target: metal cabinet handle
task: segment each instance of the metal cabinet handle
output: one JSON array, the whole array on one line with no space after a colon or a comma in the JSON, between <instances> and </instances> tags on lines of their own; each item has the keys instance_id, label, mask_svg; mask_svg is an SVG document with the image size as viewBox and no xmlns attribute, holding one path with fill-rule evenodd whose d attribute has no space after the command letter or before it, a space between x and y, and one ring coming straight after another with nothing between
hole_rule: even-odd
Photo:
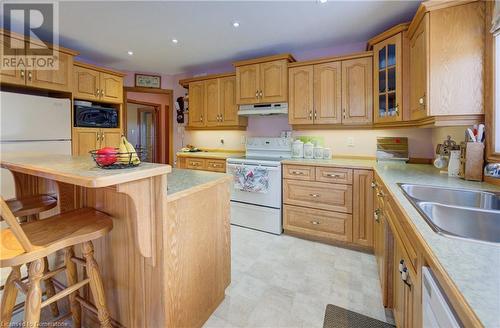
<instances>
[{"instance_id":1,"label":"metal cabinet handle","mask_svg":"<svg viewBox=\"0 0 500 328\"><path fill-rule=\"evenodd\" d=\"M101 132L101 141L104 141L104 138L105 136L103 132Z\"/></svg>"},{"instance_id":2,"label":"metal cabinet handle","mask_svg":"<svg viewBox=\"0 0 500 328\"><path fill-rule=\"evenodd\" d=\"M257 89L256 91L255 96L258 100L259 95L259 91Z\"/></svg>"},{"instance_id":3,"label":"metal cabinet handle","mask_svg":"<svg viewBox=\"0 0 500 328\"><path fill-rule=\"evenodd\" d=\"M263 97L263 93L262 90L260 90L259 95L260 99L261 98Z\"/></svg>"},{"instance_id":4,"label":"metal cabinet handle","mask_svg":"<svg viewBox=\"0 0 500 328\"><path fill-rule=\"evenodd\" d=\"M425 108L425 98L426 96L424 92L424 95L421 97L420 97L418 101L420 106L421 106Z\"/></svg>"},{"instance_id":5,"label":"metal cabinet handle","mask_svg":"<svg viewBox=\"0 0 500 328\"><path fill-rule=\"evenodd\" d=\"M338 174L327 173L326 175L327 177L340 178L340 175Z\"/></svg>"},{"instance_id":6,"label":"metal cabinet handle","mask_svg":"<svg viewBox=\"0 0 500 328\"><path fill-rule=\"evenodd\" d=\"M308 195L314 198L317 198L321 196L318 194L310 194Z\"/></svg>"},{"instance_id":7,"label":"metal cabinet handle","mask_svg":"<svg viewBox=\"0 0 500 328\"><path fill-rule=\"evenodd\" d=\"M100 92L99 89L96 89L95 96L98 97L99 97Z\"/></svg>"},{"instance_id":8,"label":"metal cabinet handle","mask_svg":"<svg viewBox=\"0 0 500 328\"><path fill-rule=\"evenodd\" d=\"M220 122L223 122L223 116L221 113L220 116L219 114Z\"/></svg>"},{"instance_id":9,"label":"metal cabinet handle","mask_svg":"<svg viewBox=\"0 0 500 328\"><path fill-rule=\"evenodd\" d=\"M32 73L30 70L28 73L28 80L31 81L32 79Z\"/></svg>"},{"instance_id":10,"label":"metal cabinet handle","mask_svg":"<svg viewBox=\"0 0 500 328\"><path fill-rule=\"evenodd\" d=\"M101 97L105 96L104 95L104 90L102 89L101 88L100 93Z\"/></svg>"},{"instance_id":11,"label":"metal cabinet handle","mask_svg":"<svg viewBox=\"0 0 500 328\"><path fill-rule=\"evenodd\" d=\"M374 218L377 223L381 222L380 221L380 214L381 210L380 209L376 209L374 212Z\"/></svg>"},{"instance_id":12,"label":"metal cabinet handle","mask_svg":"<svg viewBox=\"0 0 500 328\"><path fill-rule=\"evenodd\" d=\"M100 134L98 131L96 134L96 141L99 141L100 139Z\"/></svg>"},{"instance_id":13,"label":"metal cabinet handle","mask_svg":"<svg viewBox=\"0 0 500 328\"><path fill-rule=\"evenodd\" d=\"M23 80L25 77L25 72L22 68L20 72L20 76Z\"/></svg>"},{"instance_id":14,"label":"metal cabinet handle","mask_svg":"<svg viewBox=\"0 0 500 328\"><path fill-rule=\"evenodd\" d=\"M291 173L295 175L302 175L305 174L301 171L292 171Z\"/></svg>"},{"instance_id":15,"label":"metal cabinet handle","mask_svg":"<svg viewBox=\"0 0 500 328\"><path fill-rule=\"evenodd\" d=\"M376 188L377 187L377 183L374 181L372 181L371 184L371 188Z\"/></svg>"},{"instance_id":16,"label":"metal cabinet handle","mask_svg":"<svg viewBox=\"0 0 500 328\"><path fill-rule=\"evenodd\" d=\"M395 112L398 117L400 114L399 108L399 104L396 104L395 108Z\"/></svg>"},{"instance_id":17,"label":"metal cabinet handle","mask_svg":"<svg viewBox=\"0 0 500 328\"><path fill-rule=\"evenodd\" d=\"M200 115L200 122L203 122L203 115Z\"/></svg>"},{"instance_id":18,"label":"metal cabinet handle","mask_svg":"<svg viewBox=\"0 0 500 328\"><path fill-rule=\"evenodd\" d=\"M314 225L318 225L321 223L319 221L313 220L309 222Z\"/></svg>"},{"instance_id":19,"label":"metal cabinet handle","mask_svg":"<svg viewBox=\"0 0 500 328\"><path fill-rule=\"evenodd\" d=\"M377 196L380 197L385 197L385 195L382 191L378 191L380 192L377 192Z\"/></svg>"},{"instance_id":20,"label":"metal cabinet handle","mask_svg":"<svg viewBox=\"0 0 500 328\"><path fill-rule=\"evenodd\" d=\"M317 117L317 113L315 109L314 111L314 118L316 121Z\"/></svg>"},{"instance_id":21,"label":"metal cabinet handle","mask_svg":"<svg viewBox=\"0 0 500 328\"><path fill-rule=\"evenodd\" d=\"M309 119L312 120L313 118L313 112L311 111L309 111Z\"/></svg>"},{"instance_id":22,"label":"metal cabinet handle","mask_svg":"<svg viewBox=\"0 0 500 328\"><path fill-rule=\"evenodd\" d=\"M344 107L343 112L343 119L346 119L346 110Z\"/></svg>"}]
</instances>

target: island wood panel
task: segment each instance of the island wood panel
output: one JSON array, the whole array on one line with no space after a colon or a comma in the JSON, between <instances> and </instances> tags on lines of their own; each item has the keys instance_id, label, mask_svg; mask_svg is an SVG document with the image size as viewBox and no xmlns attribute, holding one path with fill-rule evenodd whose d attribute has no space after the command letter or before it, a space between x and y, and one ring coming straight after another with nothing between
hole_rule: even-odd
<instances>
[{"instance_id":1,"label":"island wood panel","mask_svg":"<svg viewBox=\"0 0 500 328\"><path fill-rule=\"evenodd\" d=\"M168 306L165 327L201 327L225 297L225 289L230 283L231 278L230 247L230 184L228 178L224 182L208 188L201 187L187 197L183 197L168 202L168 220L166 220L165 232L168 237L165 241L165 274L166 280L165 293Z\"/></svg>"}]
</instances>

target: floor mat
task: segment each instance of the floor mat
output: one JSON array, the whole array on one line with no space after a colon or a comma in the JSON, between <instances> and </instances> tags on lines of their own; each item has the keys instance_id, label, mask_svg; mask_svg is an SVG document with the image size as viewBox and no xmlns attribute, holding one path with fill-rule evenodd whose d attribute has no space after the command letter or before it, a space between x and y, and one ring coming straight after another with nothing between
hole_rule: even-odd
<instances>
[{"instance_id":1,"label":"floor mat","mask_svg":"<svg viewBox=\"0 0 500 328\"><path fill-rule=\"evenodd\" d=\"M328 304L326 308L324 321L323 328L391 328L395 326L382 321L377 320L355 312L330 304Z\"/></svg>"}]
</instances>

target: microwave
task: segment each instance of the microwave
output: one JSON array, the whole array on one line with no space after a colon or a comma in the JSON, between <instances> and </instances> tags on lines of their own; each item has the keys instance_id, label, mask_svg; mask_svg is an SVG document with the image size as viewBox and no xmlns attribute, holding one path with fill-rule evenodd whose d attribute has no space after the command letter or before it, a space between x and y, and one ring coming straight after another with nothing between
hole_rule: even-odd
<instances>
[{"instance_id":1,"label":"microwave","mask_svg":"<svg viewBox=\"0 0 500 328\"><path fill-rule=\"evenodd\" d=\"M110 107L95 106L90 106L74 105L74 127L83 127L106 128L118 128L119 121L118 120L118 109Z\"/></svg>"}]
</instances>

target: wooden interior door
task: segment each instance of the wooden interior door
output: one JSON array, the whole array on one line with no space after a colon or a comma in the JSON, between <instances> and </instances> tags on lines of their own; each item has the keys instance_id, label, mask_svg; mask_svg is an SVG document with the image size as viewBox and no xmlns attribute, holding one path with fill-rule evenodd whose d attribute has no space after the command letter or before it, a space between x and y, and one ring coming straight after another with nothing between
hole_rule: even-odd
<instances>
[{"instance_id":1,"label":"wooden interior door","mask_svg":"<svg viewBox=\"0 0 500 328\"><path fill-rule=\"evenodd\" d=\"M75 128L72 141L73 155L88 155L89 151L94 150L101 148L100 135L100 129L92 128Z\"/></svg>"},{"instance_id":2,"label":"wooden interior door","mask_svg":"<svg viewBox=\"0 0 500 328\"><path fill-rule=\"evenodd\" d=\"M58 65L58 70L29 70L26 84L33 87L54 90L70 92L72 89L72 81L73 57L74 56L59 52L55 52L55 56L57 57Z\"/></svg>"},{"instance_id":3,"label":"wooden interior door","mask_svg":"<svg viewBox=\"0 0 500 328\"><path fill-rule=\"evenodd\" d=\"M219 87L220 89L220 114L222 118L222 125L227 126L235 126L239 125L240 121L238 114L238 107L236 103L236 77L231 77L221 78Z\"/></svg>"},{"instance_id":4,"label":"wooden interior door","mask_svg":"<svg viewBox=\"0 0 500 328\"><path fill-rule=\"evenodd\" d=\"M295 67L289 68L289 124L293 125L296 124L313 124L313 103L314 99L313 88L313 65L307 66Z\"/></svg>"},{"instance_id":5,"label":"wooden interior door","mask_svg":"<svg viewBox=\"0 0 500 328\"><path fill-rule=\"evenodd\" d=\"M24 41L9 37L3 34L0 36L2 40L0 52L2 59L5 56L15 56L18 58L22 57L25 53L24 46ZM2 83L12 84L17 85L25 85L27 72L25 66L20 66L16 69L4 69L0 70L0 75Z\"/></svg>"},{"instance_id":6,"label":"wooden interior door","mask_svg":"<svg viewBox=\"0 0 500 328\"><path fill-rule=\"evenodd\" d=\"M342 124L364 125L372 123L373 106L372 73L372 57L362 58L342 61L342 95L343 113Z\"/></svg>"},{"instance_id":7,"label":"wooden interior door","mask_svg":"<svg viewBox=\"0 0 500 328\"><path fill-rule=\"evenodd\" d=\"M99 82L101 93L101 100L117 103L122 103L123 99L123 79L118 76L101 72L100 75L100 82Z\"/></svg>"},{"instance_id":8,"label":"wooden interior door","mask_svg":"<svg viewBox=\"0 0 500 328\"><path fill-rule=\"evenodd\" d=\"M189 84L189 111L188 122L189 126L194 127L205 127L205 119L204 115L205 111L205 99L204 95L205 91L205 84L203 80L199 82L194 82Z\"/></svg>"},{"instance_id":9,"label":"wooden interior door","mask_svg":"<svg viewBox=\"0 0 500 328\"><path fill-rule=\"evenodd\" d=\"M288 69L288 65L286 60L282 60L278 61L266 62L260 64L260 70L259 97L261 103L267 103L286 102L288 98L288 81L287 77Z\"/></svg>"},{"instance_id":10,"label":"wooden interior door","mask_svg":"<svg viewBox=\"0 0 500 328\"><path fill-rule=\"evenodd\" d=\"M427 81L428 76L427 75L428 63L427 59L428 51L428 40L429 22L428 15L425 15L410 40L410 118L413 120L427 117L428 113Z\"/></svg>"},{"instance_id":11,"label":"wooden interior door","mask_svg":"<svg viewBox=\"0 0 500 328\"><path fill-rule=\"evenodd\" d=\"M220 112L219 89L219 79L211 79L205 81L205 106L206 126L216 126L220 125Z\"/></svg>"},{"instance_id":12,"label":"wooden interior door","mask_svg":"<svg viewBox=\"0 0 500 328\"><path fill-rule=\"evenodd\" d=\"M314 124L337 124L342 122L341 116L342 96L342 79L341 62L332 62L330 63L314 65Z\"/></svg>"},{"instance_id":13,"label":"wooden interior door","mask_svg":"<svg viewBox=\"0 0 500 328\"><path fill-rule=\"evenodd\" d=\"M95 100L99 100L99 72L94 70L78 66L74 66L73 71L74 80L73 83L73 97L76 99Z\"/></svg>"},{"instance_id":14,"label":"wooden interior door","mask_svg":"<svg viewBox=\"0 0 500 328\"><path fill-rule=\"evenodd\" d=\"M236 68L236 98L238 104L254 104L259 102L259 96L258 92L259 88L259 64L255 64L249 65L240 66Z\"/></svg>"}]
</instances>

